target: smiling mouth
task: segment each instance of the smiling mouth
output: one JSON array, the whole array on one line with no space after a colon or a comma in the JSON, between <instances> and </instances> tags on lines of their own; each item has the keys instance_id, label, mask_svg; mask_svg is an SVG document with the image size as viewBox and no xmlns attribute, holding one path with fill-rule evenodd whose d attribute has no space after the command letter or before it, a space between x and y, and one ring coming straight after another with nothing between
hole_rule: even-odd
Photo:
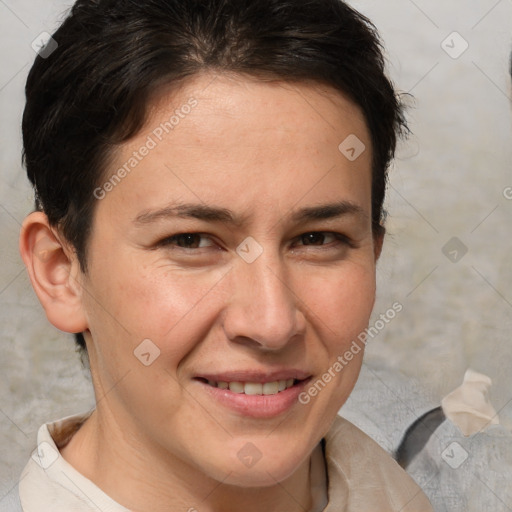
<instances>
[{"instance_id":1,"label":"smiling mouth","mask_svg":"<svg viewBox=\"0 0 512 512\"><path fill-rule=\"evenodd\" d=\"M275 395L290 388L299 383L304 381L297 379L280 380L262 383L260 382L238 382L214 381L203 378L198 378L196 379L212 387L230 391L237 394L256 395Z\"/></svg>"}]
</instances>

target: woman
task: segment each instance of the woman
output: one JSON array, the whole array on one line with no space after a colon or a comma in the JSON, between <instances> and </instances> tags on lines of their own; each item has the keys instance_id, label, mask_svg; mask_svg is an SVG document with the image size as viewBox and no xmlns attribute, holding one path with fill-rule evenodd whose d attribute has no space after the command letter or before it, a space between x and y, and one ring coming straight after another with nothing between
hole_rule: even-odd
<instances>
[{"instance_id":1,"label":"woman","mask_svg":"<svg viewBox=\"0 0 512 512\"><path fill-rule=\"evenodd\" d=\"M26 171L35 188L37 211L26 217L19 245L34 288L53 326L74 334L89 359L97 406L92 412L40 427L37 449L21 477L20 496L23 510L248 511L431 511L422 490L377 445L337 413L357 381L364 351L364 337L375 298L375 266L384 240L383 207L387 170L403 123L400 103L385 73L377 34L368 20L338 0L79 1L36 60L28 79L23 125Z\"/></svg>"}]
</instances>

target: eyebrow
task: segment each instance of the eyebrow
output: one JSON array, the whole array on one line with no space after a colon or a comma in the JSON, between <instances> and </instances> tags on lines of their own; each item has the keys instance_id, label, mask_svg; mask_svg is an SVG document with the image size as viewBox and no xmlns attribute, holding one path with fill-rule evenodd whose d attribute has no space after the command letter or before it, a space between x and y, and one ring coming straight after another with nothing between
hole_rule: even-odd
<instances>
[{"instance_id":1,"label":"eyebrow","mask_svg":"<svg viewBox=\"0 0 512 512\"><path fill-rule=\"evenodd\" d=\"M360 217L366 220L368 216L362 207L352 202L343 200L338 202L309 207L303 208L292 214L291 219L297 223L318 220L326 220L338 218L343 216L352 215Z\"/></svg>"},{"instance_id":2,"label":"eyebrow","mask_svg":"<svg viewBox=\"0 0 512 512\"><path fill-rule=\"evenodd\" d=\"M228 209L200 204L181 204L177 205L171 205L155 210L146 210L142 212L135 218L134 222L139 225L146 225L161 220L175 217L196 219L209 222L219 222L239 226L243 224L244 219L236 215ZM327 220L349 215L357 216L365 220L369 217L362 207L350 201L343 200L337 202L302 208L296 211L291 214L291 220L296 223L304 223L310 221Z\"/></svg>"}]
</instances>

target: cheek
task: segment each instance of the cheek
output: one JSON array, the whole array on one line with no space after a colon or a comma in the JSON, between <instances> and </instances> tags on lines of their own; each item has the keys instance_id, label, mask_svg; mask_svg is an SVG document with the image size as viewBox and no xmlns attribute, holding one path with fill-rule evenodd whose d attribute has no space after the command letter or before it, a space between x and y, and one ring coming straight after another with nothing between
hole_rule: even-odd
<instances>
[{"instance_id":1,"label":"cheek","mask_svg":"<svg viewBox=\"0 0 512 512\"><path fill-rule=\"evenodd\" d=\"M364 346L357 337L367 329L375 297L375 273L374 266L368 258L369 265L346 263L336 272L331 272L322 279L311 280L315 285L304 292L305 303L310 307L310 321L321 343L321 347L317 345L312 357L319 357L318 373L299 396L299 402L309 410L311 417L317 419L317 431L326 432L326 426L330 424L350 394L358 378L364 354Z\"/></svg>"},{"instance_id":2,"label":"cheek","mask_svg":"<svg viewBox=\"0 0 512 512\"><path fill-rule=\"evenodd\" d=\"M368 326L368 322L373 308L375 296L375 273L374 266L347 265L338 272L331 272L327 275L310 280L307 289L303 289L299 295L303 300L313 317L312 323L317 324L324 334L322 337L337 345L348 341L355 337Z\"/></svg>"},{"instance_id":3,"label":"cheek","mask_svg":"<svg viewBox=\"0 0 512 512\"><path fill-rule=\"evenodd\" d=\"M128 285L128 294L138 301L138 309L136 313L143 324L158 336L164 338L178 328L182 328L184 322L192 329L201 327L197 312L204 313L204 324L208 323L209 317L218 305L218 291L227 271L214 270L181 272L163 268L149 269L146 273L142 273L136 281Z\"/></svg>"},{"instance_id":4,"label":"cheek","mask_svg":"<svg viewBox=\"0 0 512 512\"><path fill-rule=\"evenodd\" d=\"M102 271L95 276L96 283L95 294L91 305L97 314L94 324L104 333L98 337L98 341L107 338L110 344L115 338L117 349L125 351L128 344L132 352L144 339L150 339L157 345L163 355L167 354L170 358L184 355L196 342L198 338L206 332L211 325L219 302L217 290L220 286L227 269L197 272L193 271L186 272L174 269L165 264L145 266L120 261L114 273Z\"/></svg>"},{"instance_id":5,"label":"cheek","mask_svg":"<svg viewBox=\"0 0 512 512\"><path fill-rule=\"evenodd\" d=\"M94 344L94 366L103 389L117 389L116 393L124 402L137 409L146 410L150 402L147 397L158 397L162 403L178 403L181 399L180 385L171 385L179 375L174 375L183 360L199 347L211 328L216 317L221 300L218 292L226 270L184 274L162 266L149 267L123 264L120 259L115 272L106 272L107 265L103 265L101 271L97 269L89 289L87 305ZM143 355L149 352L148 365L144 364Z\"/></svg>"}]
</instances>

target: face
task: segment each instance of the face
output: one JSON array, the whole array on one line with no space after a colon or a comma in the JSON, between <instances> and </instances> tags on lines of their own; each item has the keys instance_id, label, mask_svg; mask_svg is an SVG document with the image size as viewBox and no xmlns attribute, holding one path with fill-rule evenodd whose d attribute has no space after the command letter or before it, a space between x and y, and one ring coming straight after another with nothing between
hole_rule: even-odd
<instances>
[{"instance_id":1,"label":"face","mask_svg":"<svg viewBox=\"0 0 512 512\"><path fill-rule=\"evenodd\" d=\"M245 487L269 485L287 478L308 456L325 433L356 382L362 359L362 350L340 370L333 372L333 366L367 326L374 301L376 246L371 227L371 162L370 137L360 110L338 92L322 86L267 83L246 78L201 76L170 96L163 95L154 103L147 125L133 140L119 148L106 174L97 201L88 255L89 272L82 279L82 300L89 330L86 334L100 416L107 427L150 460L201 473L223 482ZM367 147L354 161L353 152L341 152L338 145L354 134ZM309 391L320 378L316 393Z\"/></svg>"}]
</instances>

